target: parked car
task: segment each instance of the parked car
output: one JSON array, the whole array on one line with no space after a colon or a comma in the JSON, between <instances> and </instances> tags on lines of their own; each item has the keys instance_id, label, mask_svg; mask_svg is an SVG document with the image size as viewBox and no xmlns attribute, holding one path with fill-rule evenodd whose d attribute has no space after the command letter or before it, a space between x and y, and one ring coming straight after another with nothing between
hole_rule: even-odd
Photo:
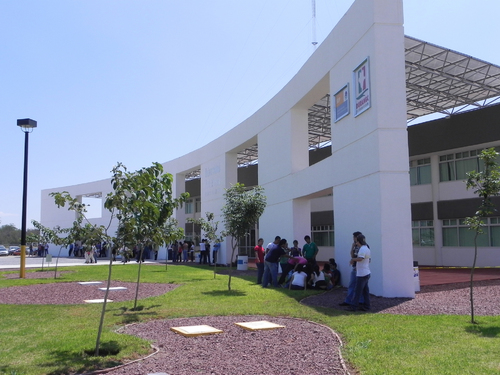
<instances>
[{"instance_id":1,"label":"parked car","mask_svg":"<svg viewBox=\"0 0 500 375\"><path fill-rule=\"evenodd\" d=\"M20 247L18 246L10 246L8 251L9 253L9 255L14 255L14 252L20 249Z\"/></svg>"},{"instance_id":2,"label":"parked car","mask_svg":"<svg viewBox=\"0 0 500 375\"><path fill-rule=\"evenodd\" d=\"M0 246L0 256L6 255L5 256L9 255L9 252L5 246L1 245Z\"/></svg>"},{"instance_id":3,"label":"parked car","mask_svg":"<svg viewBox=\"0 0 500 375\"><path fill-rule=\"evenodd\" d=\"M19 255L17 256L21 255L21 248L17 247L19 248L13 252L13 255ZM29 255L29 249L26 249L26 255Z\"/></svg>"}]
</instances>

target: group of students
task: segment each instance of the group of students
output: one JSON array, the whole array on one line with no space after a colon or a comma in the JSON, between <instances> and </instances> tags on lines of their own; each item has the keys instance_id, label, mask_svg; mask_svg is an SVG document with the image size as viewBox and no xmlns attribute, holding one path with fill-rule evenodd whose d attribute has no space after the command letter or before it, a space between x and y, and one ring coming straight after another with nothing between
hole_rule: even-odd
<instances>
[{"instance_id":1,"label":"group of students","mask_svg":"<svg viewBox=\"0 0 500 375\"><path fill-rule=\"evenodd\" d=\"M256 255L257 275L257 284L261 284L265 288L270 284L276 287L280 286L292 289L303 289L307 288L324 289L329 289L336 285L340 282L340 273L333 258L331 264L326 264L321 271L316 261L318 249L315 243L311 241L310 236L304 236L305 244L302 249L298 245L298 241L294 239L292 248L289 248L287 240L280 237L276 236L274 241L268 244L265 250L263 247L263 238L259 239L257 244L254 249ZM282 270L280 278L278 280L279 267L280 265Z\"/></svg>"},{"instance_id":2,"label":"group of students","mask_svg":"<svg viewBox=\"0 0 500 375\"><path fill-rule=\"evenodd\" d=\"M276 236L274 241L268 244L265 250L262 245L264 241L261 237L254 249L256 257L257 273L257 284L261 284L264 289L270 284L275 287L281 286L292 289L304 289L308 288L321 289L330 289L335 286L340 286L340 273L333 258L320 269L316 261L318 250L317 245L306 235L304 239L306 243L300 250L297 239L293 241L293 247L289 248L287 240ZM350 263L351 268L350 279L346 298L340 305L349 307L352 311L361 310L366 311L370 310L369 281L371 275L370 268L371 252L364 235L360 232L354 232ZM278 280L278 271L280 265L283 272Z\"/></svg>"}]
</instances>

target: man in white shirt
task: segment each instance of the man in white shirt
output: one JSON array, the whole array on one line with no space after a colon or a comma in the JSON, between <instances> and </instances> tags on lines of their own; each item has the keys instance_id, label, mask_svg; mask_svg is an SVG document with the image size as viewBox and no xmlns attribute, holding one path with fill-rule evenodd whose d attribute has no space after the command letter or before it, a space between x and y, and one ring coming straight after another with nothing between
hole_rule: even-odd
<instances>
[{"instance_id":1,"label":"man in white shirt","mask_svg":"<svg viewBox=\"0 0 500 375\"><path fill-rule=\"evenodd\" d=\"M356 258L352 258L350 262L352 266L356 262L356 285L354 297L351 304L351 310L355 311L359 309L365 311L370 310L370 302L368 281L369 281L371 274L369 266L370 262L371 254L370 250L366 243L364 235L360 234L356 236L356 244L359 248L359 250ZM365 303L360 306L359 301L362 295Z\"/></svg>"}]
</instances>

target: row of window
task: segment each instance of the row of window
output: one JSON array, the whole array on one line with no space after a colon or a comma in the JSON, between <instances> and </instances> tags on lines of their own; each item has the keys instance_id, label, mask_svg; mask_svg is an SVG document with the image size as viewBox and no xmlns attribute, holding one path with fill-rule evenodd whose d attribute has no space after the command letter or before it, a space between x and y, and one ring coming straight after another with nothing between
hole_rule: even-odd
<instances>
[{"instance_id":1,"label":"row of window","mask_svg":"<svg viewBox=\"0 0 500 375\"><path fill-rule=\"evenodd\" d=\"M474 150L455 153L440 156L439 169L440 182L460 180L467 180L467 173L473 171L483 171L484 163L479 158L482 149ZM410 182L411 186L417 185L430 184L432 183L431 174L431 163L430 158L424 158L410 161ZM497 158L497 163L500 163L500 154ZM495 148L498 153L500 150L500 146Z\"/></svg>"},{"instance_id":2,"label":"row of window","mask_svg":"<svg viewBox=\"0 0 500 375\"><path fill-rule=\"evenodd\" d=\"M442 225L443 247L474 247L474 238L476 233L465 224L465 219L450 219L442 221ZM496 247L500 246L500 217L483 218L484 225L482 234L478 235L476 244L480 247ZM434 246L434 230L433 221L412 221L412 231L413 245L418 246Z\"/></svg>"}]
</instances>

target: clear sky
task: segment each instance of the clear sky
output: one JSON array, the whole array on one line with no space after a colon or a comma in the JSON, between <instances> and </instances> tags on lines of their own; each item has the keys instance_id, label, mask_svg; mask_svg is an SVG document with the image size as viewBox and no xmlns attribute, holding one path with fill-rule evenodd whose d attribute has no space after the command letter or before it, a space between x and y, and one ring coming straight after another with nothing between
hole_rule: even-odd
<instances>
[{"instance_id":1,"label":"clear sky","mask_svg":"<svg viewBox=\"0 0 500 375\"><path fill-rule=\"evenodd\" d=\"M147 166L156 161L163 163L196 149L221 135L255 112L288 82L312 53L312 0L150 0L146 1L128 0L0 0L0 159L1 171L0 196L0 223L21 226L24 135L16 125L16 119L30 117L39 123L29 139L28 228L32 219L40 220L41 189L72 185L110 177L110 170L119 160L132 171ZM405 34L500 65L499 30L500 0L404 0ZM316 0L316 40L321 43L354 0Z\"/></svg>"}]
</instances>

